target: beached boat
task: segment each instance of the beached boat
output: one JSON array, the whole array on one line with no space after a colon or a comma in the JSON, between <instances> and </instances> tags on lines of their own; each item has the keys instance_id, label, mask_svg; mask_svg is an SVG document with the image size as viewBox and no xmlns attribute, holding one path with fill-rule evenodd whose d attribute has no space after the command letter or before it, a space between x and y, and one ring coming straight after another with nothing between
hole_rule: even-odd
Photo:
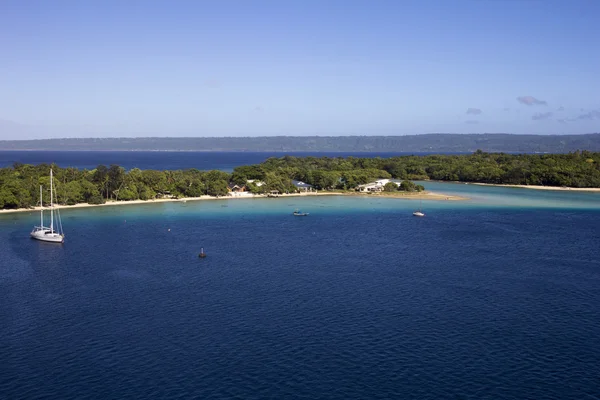
<instances>
[{"instance_id":1,"label":"beached boat","mask_svg":"<svg viewBox=\"0 0 600 400\"><path fill-rule=\"evenodd\" d=\"M33 239L47 242L58 243L64 243L64 233L62 229L62 224L58 208L56 211L56 219L55 216L55 212L53 204L53 174L51 169L50 174L50 203L49 207L50 213L50 226L48 227L44 226L44 220L43 215L44 211L43 204L42 186L40 186L40 226L34 226L34 227L30 234ZM56 230L55 227L55 221L56 223Z\"/></svg>"},{"instance_id":2,"label":"beached boat","mask_svg":"<svg viewBox=\"0 0 600 400\"><path fill-rule=\"evenodd\" d=\"M299 211L301 210L296 209L293 213L294 216L308 216L309 214L310 213L306 213Z\"/></svg>"}]
</instances>

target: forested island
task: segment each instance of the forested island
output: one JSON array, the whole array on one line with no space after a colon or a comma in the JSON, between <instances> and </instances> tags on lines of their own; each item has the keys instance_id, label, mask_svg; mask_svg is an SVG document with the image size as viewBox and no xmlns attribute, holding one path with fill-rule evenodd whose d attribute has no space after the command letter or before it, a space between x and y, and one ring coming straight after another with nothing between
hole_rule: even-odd
<instances>
[{"instance_id":1,"label":"forested island","mask_svg":"<svg viewBox=\"0 0 600 400\"><path fill-rule=\"evenodd\" d=\"M75 138L24 140L0 140L0 150L104 151L202 151L301 152L418 152L469 153L480 149L490 152L539 153L565 153L582 149L593 151L600 151L600 133L577 135L526 135L504 134L465 134L433 133L418 135L375 136L274 136L252 137L148 137L126 138Z\"/></svg>"},{"instance_id":2,"label":"forested island","mask_svg":"<svg viewBox=\"0 0 600 400\"><path fill-rule=\"evenodd\" d=\"M479 150L469 155L447 155L407 156L387 158L325 157L302 157L286 156L279 158L271 158L260 164L236 167L231 173L216 170L204 171L194 169L167 171L132 169L128 171L117 165L106 166L100 165L92 170L82 170L75 168L44 164L37 165L15 164L11 167L0 168L0 209L31 208L39 203L39 186L49 187L49 169L53 170L58 204L71 205L82 203L101 204L109 200L149 200L167 197L174 198L227 195L234 185L241 186L251 193L262 194L271 192L290 193L299 190L293 182L301 181L320 191L342 191L353 192L360 186L379 179L392 179L402 182L398 185L386 185L384 190L398 190L411 191L423 189L413 180L430 180L472 182L494 184L562 186L577 188L600 188L600 152L578 151L565 154L547 154L539 155L527 154L515 155L500 153L487 153Z\"/></svg>"}]
</instances>

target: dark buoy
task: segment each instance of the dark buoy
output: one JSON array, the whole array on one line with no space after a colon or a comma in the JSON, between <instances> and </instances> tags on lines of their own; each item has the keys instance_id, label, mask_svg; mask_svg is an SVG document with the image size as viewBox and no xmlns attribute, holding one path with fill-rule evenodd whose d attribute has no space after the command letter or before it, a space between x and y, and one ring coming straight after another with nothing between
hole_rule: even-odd
<instances>
[{"instance_id":1,"label":"dark buoy","mask_svg":"<svg viewBox=\"0 0 600 400\"><path fill-rule=\"evenodd\" d=\"M199 254L199 258L204 258L206 257L206 253L205 253L203 248L201 248L201 252Z\"/></svg>"}]
</instances>

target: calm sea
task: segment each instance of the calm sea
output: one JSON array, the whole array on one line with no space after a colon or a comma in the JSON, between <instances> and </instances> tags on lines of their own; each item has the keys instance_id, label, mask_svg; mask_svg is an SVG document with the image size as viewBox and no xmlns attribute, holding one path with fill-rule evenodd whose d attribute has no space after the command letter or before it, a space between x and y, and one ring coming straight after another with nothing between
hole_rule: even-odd
<instances>
[{"instance_id":1,"label":"calm sea","mask_svg":"<svg viewBox=\"0 0 600 400\"><path fill-rule=\"evenodd\" d=\"M600 394L600 197L599 193L551 192L426 182L426 189L470 196L470 202L422 201L426 218L411 217L419 201L344 196L162 203L63 210L66 244L56 245L32 241L27 235L39 216L35 213L0 214L0 399L120 399L124 398L207 399L596 399ZM311 213L308 217L292 217L295 208ZM198 259L201 246L209 257Z\"/></svg>"},{"instance_id":2,"label":"calm sea","mask_svg":"<svg viewBox=\"0 0 600 400\"><path fill-rule=\"evenodd\" d=\"M204 170L216 169L231 172L236 166L258 164L271 157L282 157L287 154L299 157L311 156L320 157L326 156L331 157L379 157L386 158L411 154L424 155L433 153L353 153L331 152L299 152L295 153L261 152L180 152L166 151L162 152L136 151L0 151L0 167L12 166L16 162L27 164L55 163L62 167L75 167L81 169L95 169L99 164L107 165L116 164L127 168L174 170L193 168ZM462 153L444 153L448 154L464 154Z\"/></svg>"}]
</instances>

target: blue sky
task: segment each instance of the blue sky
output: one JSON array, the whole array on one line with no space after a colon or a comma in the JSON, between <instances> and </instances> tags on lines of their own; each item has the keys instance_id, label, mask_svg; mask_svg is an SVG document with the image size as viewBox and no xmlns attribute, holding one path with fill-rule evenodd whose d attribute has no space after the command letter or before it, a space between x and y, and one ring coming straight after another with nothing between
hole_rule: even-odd
<instances>
[{"instance_id":1,"label":"blue sky","mask_svg":"<svg viewBox=\"0 0 600 400\"><path fill-rule=\"evenodd\" d=\"M1 0L0 5L0 139L59 137L174 136L369 135L400 135L439 132L462 133L572 134L600 132L600 51L600 2L595 0L550 1L546 0L301 0L127 1Z\"/></svg>"}]
</instances>

